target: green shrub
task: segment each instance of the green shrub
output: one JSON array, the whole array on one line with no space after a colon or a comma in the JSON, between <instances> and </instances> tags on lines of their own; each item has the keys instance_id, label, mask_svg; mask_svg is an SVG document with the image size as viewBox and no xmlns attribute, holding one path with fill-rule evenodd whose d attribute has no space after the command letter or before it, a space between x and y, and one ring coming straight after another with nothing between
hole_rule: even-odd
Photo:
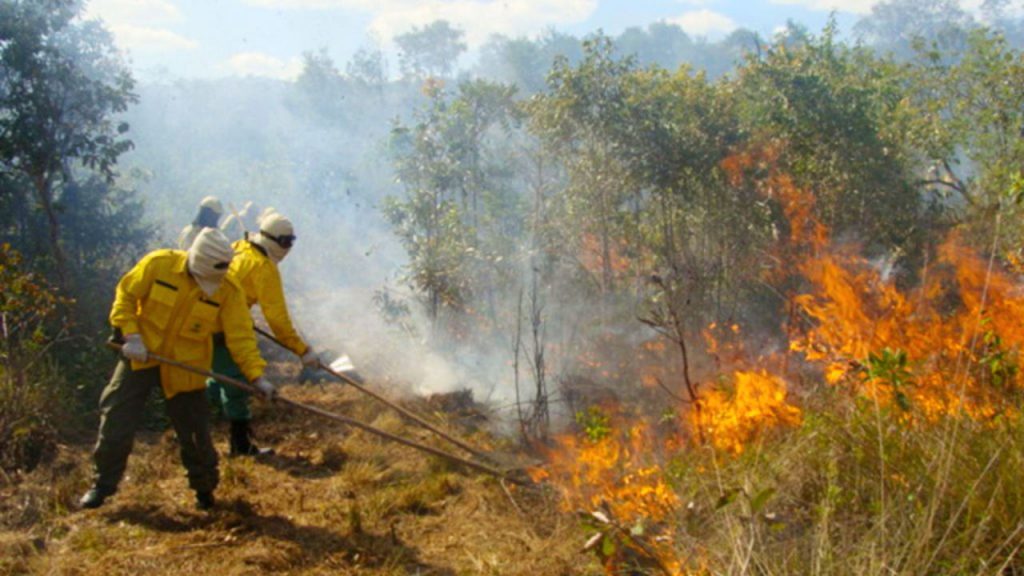
<instances>
[{"instance_id":1,"label":"green shrub","mask_svg":"<svg viewBox=\"0 0 1024 576\"><path fill-rule=\"evenodd\" d=\"M46 281L23 269L20 254L4 243L0 248L0 467L6 470L30 470L52 451L56 441L58 416L63 404L59 391L64 388L63 380L50 355L51 347L65 329L60 310L67 304Z\"/></svg>"}]
</instances>

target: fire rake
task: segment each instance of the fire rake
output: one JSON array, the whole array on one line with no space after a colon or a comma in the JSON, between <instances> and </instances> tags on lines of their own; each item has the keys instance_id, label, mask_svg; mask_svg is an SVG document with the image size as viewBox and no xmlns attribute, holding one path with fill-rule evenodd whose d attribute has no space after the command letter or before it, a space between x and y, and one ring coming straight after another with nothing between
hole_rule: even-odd
<instances>
[{"instance_id":1,"label":"fire rake","mask_svg":"<svg viewBox=\"0 0 1024 576\"><path fill-rule=\"evenodd\" d=\"M272 401L354 427L394 442L450 461L480 472L523 486L529 486L530 483L493 467L446 452L442 450L395 435L359 421L320 408L295 401L277 394ZM148 358L154 361L210 378L253 394L262 396L261 392L246 382L224 375L192 366L158 355L149 353ZM114 342L107 342L108 347L120 353L121 345Z\"/></svg>"},{"instance_id":2,"label":"fire rake","mask_svg":"<svg viewBox=\"0 0 1024 576\"><path fill-rule=\"evenodd\" d=\"M420 426L478 458L493 462L492 458L458 439L432 425L422 417L362 385L343 373L335 370L318 359L318 367L325 372L333 376L340 381L373 398L396 411L408 420ZM258 333L283 349L288 350L286 346L274 336L261 328L257 327L255 329Z\"/></svg>"}]
</instances>

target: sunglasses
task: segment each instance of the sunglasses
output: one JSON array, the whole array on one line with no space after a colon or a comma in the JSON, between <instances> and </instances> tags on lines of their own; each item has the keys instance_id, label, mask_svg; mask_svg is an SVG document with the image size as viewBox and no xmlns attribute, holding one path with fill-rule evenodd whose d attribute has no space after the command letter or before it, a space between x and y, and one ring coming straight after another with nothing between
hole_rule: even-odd
<instances>
[{"instance_id":1,"label":"sunglasses","mask_svg":"<svg viewBox=\"0 0 1024 576\"><path fill-rule=\"evenodd\" d=\"M260 231L262 235L272 240L280 246L285 249L290 249L293 245L297 237L294 235L288 235L274 236L264 231Z\"/></svg>"}]
</instances>

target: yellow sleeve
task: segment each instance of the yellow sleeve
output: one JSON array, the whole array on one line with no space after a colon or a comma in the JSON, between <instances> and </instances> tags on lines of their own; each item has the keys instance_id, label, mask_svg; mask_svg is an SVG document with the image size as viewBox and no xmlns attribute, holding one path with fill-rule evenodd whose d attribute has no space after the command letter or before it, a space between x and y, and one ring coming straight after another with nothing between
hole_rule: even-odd
<instances>
[{"instance_id":1,"label":"yellow sleeve","mask_svg":"<svg viewBox=\"0 0 1024 576\"><path fill-rule=\"evenodd\" d=\"M237 284L233 284L235 290L224 299L221 309L221 324L228 349L233 359L247 379L251 382L263 375L266 363L259 352L252 321L251 315L245 303L244 292ZM231 281L226 278L225 282Z\"/></svg>"},{"instance_id":2,"label":"yellow sleeve","mask_svg":"<svg viewBox=\"0 0 1024 576\"><path fill-rule=\"evenodd\" d=\"M125 335L139 333L138 320L138 301L147 294L152 282L152 274L148 274L154 253L150 253L142 259L128 272L120 279L115 291L115 298L108 318L112 326L119 329Z\"/></svg>"},{"instance_id":3,"label":"yellow sleeve","mask_svg":"<svg viewBox=\"0 0 1024 576\"><path fill-rule=\"evenodd\" d=\"M256 280L257 298L263 313L275 337L279 340L290 350L300 356L304 355L308 349L308 345L301 338L294 327L288 311L283 291L282 283L279 271L273 263L268 262L259 268L259 276Z\"/></svg>"}]
</instances>

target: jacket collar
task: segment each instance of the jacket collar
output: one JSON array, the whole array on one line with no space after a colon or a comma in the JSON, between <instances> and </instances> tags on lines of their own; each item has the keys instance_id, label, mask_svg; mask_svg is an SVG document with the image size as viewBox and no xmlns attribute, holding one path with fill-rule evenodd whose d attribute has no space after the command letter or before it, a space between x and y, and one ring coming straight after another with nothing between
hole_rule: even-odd
<instances>
[{"instance_id":1,"label":"jacket collar","mask_svg":"<svg viewBox=\"0 0 1024 576\"><path fill-rule=\"evenodd\" d=\"M186 251L175 251L178 252L179 257L172 267L172 271L176 273L181 274L187 273L187 264L188 256Z\"/></svg>"},{"instance_id":2,"label":"jacket collar","mask_svg":"<svg viewBox=\"0 0 1024 576\"><path fill-rule=\"evenodd\" d=\"M265 257L269 257L269 256L265 248L264 248L250 239L247 239L249 246L254 249L260 253Z\"/></svg>"}]
</instances>

